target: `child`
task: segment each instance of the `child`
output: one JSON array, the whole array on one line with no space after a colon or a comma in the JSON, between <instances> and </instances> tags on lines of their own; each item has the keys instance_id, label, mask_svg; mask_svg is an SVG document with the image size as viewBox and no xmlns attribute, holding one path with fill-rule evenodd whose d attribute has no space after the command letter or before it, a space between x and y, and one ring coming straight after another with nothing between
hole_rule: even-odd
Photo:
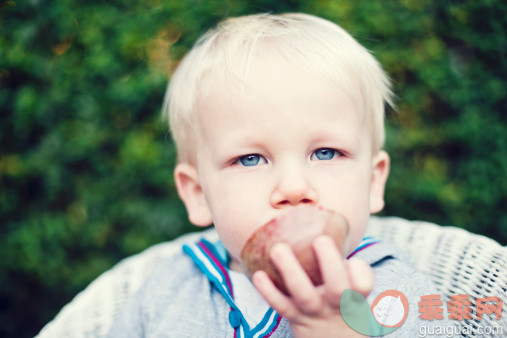
<instances>
[{"instance_id":1,"label":"child","mask_svg":"<svg viewBox=\"0 0 507 338\"><path fill-rule=\"evenodd\" d=\"M113 326L109 336L157 336L198 337L269 336L324 337L361 335L347 325L340 313L340 298L345 289L352 289L368 297L369 303L385 290L394 289L402 292L409 300L409 313L404 323L394 334L398 336L417 336L419 325L428 325L418 319L417 301L424 295L435 293L427 279L408 265L393 248L365 236L370 214L378 212L384 207L383 193L389 170L389 157L382 147L384 140L384 106L393 102L388 79L375 59L345 31L331 22L305 14L261 14L227 20L203 36L183 60L171 81L167 94L165 107L178 152L178 162L174 173L178 192L186 207L191 223L203 227L213 224L220 239L217 243L203 241L185 246L184 251L158 266ZM321 236L313 243L325 283L315 288L288 246L282 243L272 248L271 259L280 271L289 291L289 295L279 292L264 271L255 272L251 283L242 272L239 258L242 247L255 230L272 219L301 206L329 209L345 218L349 226L348 248L341 253L329 237Z\"/></svg>"}]
</instances>

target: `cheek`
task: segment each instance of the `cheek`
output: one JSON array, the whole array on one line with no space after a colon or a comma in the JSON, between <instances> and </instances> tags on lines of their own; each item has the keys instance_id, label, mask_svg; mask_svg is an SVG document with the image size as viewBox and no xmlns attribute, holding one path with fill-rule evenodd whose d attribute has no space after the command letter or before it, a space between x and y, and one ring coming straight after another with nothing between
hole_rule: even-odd
<instances>
[{"instance_id":1,"label":"cheek","mask_svg":"<svg viewBox=\"0 0 507 338\"><path fill-rule=\"evenodd\" d=\"M232 256L233 260L239 261L240 254L243 246L246 241L243 237L243 233L229 230L226 228L215 225L217 231L221 241L227 250L228 253Z\"/></svg>"},{"instance_id":2,"label":"cheek","mask_svg":"<svg viewBox=\"0 0 507 338\"><path fill-rule=\"evenodd\" d=\"M350 240L348 249L347 256L351 253L356 249L363 238L366 232L367 227L369 219L369 213L361 215L352 220L349 221L350 227Z\"/></svg>"},{"instance_id":3,"label":"cheek","mask_svg":"<svg viewBox=\"0 0 507 338\"><path fill-rule=\"evenodd\" d=\"M212 204L211 212L214 225L219 235L222 242L228 251L235 256L238 255L246 239L244 238L248 229L245 223L246 215L240 214L239 210L244 210L241 206L237 204L235 200L218 196L223 199L221 202Z\"/></svg>"},{"instance_id":4,"label":"cheek","mask_svg":"<svg viewBox=\"0 0 507 338\"><path fill-rule=\"evenodd\" d=\"M331 209L343 215L347 220L349 224L349 237L348 254L354 250L360 242L365 234L370 215L369 210L369 187L368 173L364 170L356 169L341 173L328 178L319 182L325 194L322 195L321 202L323 206Z\"/></svg>"},{"instance_id":5,"label":"cheek","mask_svg":"<svg viewBox=\"0 0 507 338\"><path fill-rule=\"evenodd\" d=\"M257 195L261 192L256 191L254 187L238 184L232 180L225 180L226 183L216 185L207 196L208 203L212 216L213 222L222 242L231 255L238 259L243 246L256 229L262 225L259 219L263 209L258 205L262 199Z\"/></svg>"}]
</instances>

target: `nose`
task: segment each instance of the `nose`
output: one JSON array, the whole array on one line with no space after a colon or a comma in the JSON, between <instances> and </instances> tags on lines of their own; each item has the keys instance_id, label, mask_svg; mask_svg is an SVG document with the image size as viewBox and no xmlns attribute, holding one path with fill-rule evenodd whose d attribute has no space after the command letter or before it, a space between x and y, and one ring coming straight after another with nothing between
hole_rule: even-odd
<instances>
[{"instance_id":1,"label":"nose","mask_svg":"<svg viewBox=\"0 0 507 338\"><path fill-rule=\"evenodd\" d=\"M310 181L308 169L294 164L287 164L282 168L278 168L276 184L272 192L270 202L273 207L278 209L288 206L295 206L301 204L307 204L311 205L319 203L317 193Z\"/></svg>"}]
</instances>

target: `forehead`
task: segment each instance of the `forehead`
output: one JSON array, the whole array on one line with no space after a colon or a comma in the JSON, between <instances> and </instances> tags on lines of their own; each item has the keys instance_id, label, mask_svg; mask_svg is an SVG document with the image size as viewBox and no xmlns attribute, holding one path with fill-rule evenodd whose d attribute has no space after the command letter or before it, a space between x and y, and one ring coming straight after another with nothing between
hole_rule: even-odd
<instances>
[{"instance_id":1,"label":"forehead","mask_svg":"<svg viewBox=\"0 0 507 338\"><path fill-rule=\"evenodd\" d=\"M232 84L222 76L207 79L209 87L205 95L200 96L197 106L200 127L199 138L206 138L204 142L211 142L210 138L225 138L225 135L217 135L215 126L226 121L231 128L237 128L241 127L254 128L260 134L262 130L267 131L278 128L291 128L290 122L298 119L311 117L316 114L316 109L330 121L351 123L367 128L368 120L364 111L347 92L327 78L294 64L282 56L269 58L261 58L252 63L245 79L238 80ZM235 131L226 129L218 132L231 134ZM327 127L321 125L320 129Z\"/></svg>"},{"instance_id":2,"label":"forehead","mask_svg":"<svg viewBox=\"0 0 507 338\"><path fill-rule=\"evenodd\" d=\"M206 67L200 77L196 102L200 105L214 95L241 97L246 93L250 94L267 83L268 85L274 81L280 84L279 91L293 87L293 73L303 74L307 77L319 78L327 83L329 89L340 90L346 93L354 102L359 111L366 110L364 106L365 98L360 83L360 75L355 73L352 68L324 56L321 51L304 54L296 48L266 44L265 48L252 49L248 52L213 57L213 62Z\"/></svg>"}]
</instances>

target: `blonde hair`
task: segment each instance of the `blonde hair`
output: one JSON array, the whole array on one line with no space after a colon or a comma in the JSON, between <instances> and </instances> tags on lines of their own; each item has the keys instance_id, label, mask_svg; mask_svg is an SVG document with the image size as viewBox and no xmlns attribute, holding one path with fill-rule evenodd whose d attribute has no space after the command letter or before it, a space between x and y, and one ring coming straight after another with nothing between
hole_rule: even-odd
<instances>
[{"instance_id":1,"label":"blonde hair","mask_svg":"<svg viewBox=\"0 0 507 338\"><path fill-rule=\"evenodd\" d=\"M191 151L195 149L199 122L197 117L196 106L198 98L204 96L218 77L231 91L242 87L232 84L245 83L248 76L249 67L255 57L280 53L299 66L318 74L335 84L355 101L357 107L369 114L373 131L373 150L381 150L385 139L384 124L384 111L386 103L393 107L393 98L389 80L380 65L370 53L339 26L329 21L310 15L298 13L289 13L280 15L259 14L227 19L203 35L184 58L173 75L168 87L164 101L163 113L169 120L170 129L177 147L179 162L193 162Z\"/></svg>"}]
</instances>

